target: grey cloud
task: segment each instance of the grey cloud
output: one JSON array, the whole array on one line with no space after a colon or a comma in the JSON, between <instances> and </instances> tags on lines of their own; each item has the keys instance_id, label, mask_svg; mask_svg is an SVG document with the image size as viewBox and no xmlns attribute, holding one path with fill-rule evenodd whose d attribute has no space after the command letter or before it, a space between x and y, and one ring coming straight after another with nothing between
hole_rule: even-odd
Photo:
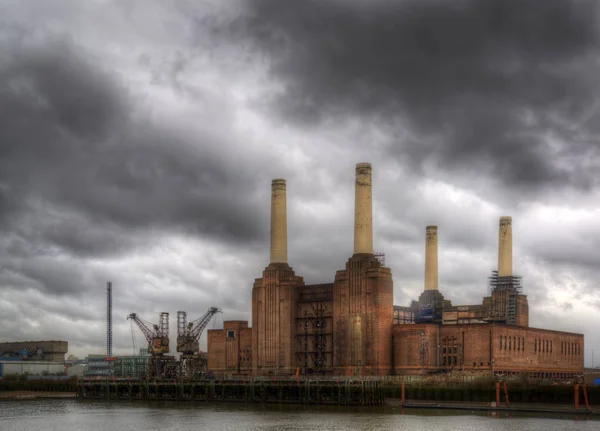
<instances>
[{"instance_id":1,"label":"grey cloud","mask_svg":"<svg viewBox=\"0 0 600 431\"><path fill-rule=\"evenodd\" d=\"M174 133L149 121L134 120L131 115L132 101L114 76L102 71L102 66L91 61L84 51L64 38L37 47L23 46L9 50L11 57L1 69L0 100L0 216L5 230L12 230L32 242L53 243L72 253L93 254L114 251L135 244L128 237L147 235L153 229L167 229L244 242L253 241L265 231L259 219L266 210L253 204L257 181L266 181L243 154L226 154L235 146L224 142L224 137L208 133L193 137Z\"/></svg>"},{"instance_id":2,"label":"grey cloud","mask_svg":"<svg viewBox=\"0 0 600 431\"><path fill-rule=\"evenodd\" d=\"M598 157L598 111L600 67L595 59L599 52L598 24L598 3L594 1L565 1L561 0L508 2L501 0L448 2L407 0L400 2L385 1L371 2L252 0L234 21L212 23L215 35L229 38L245 48L252 47L269 59L271 74L284 85L284 90L272 99L272 112L305 127L322 124L325 119L362 115L367 123L373 119L388 124L388 132L393 139L398 130L410 129L413 138L396 141L390 153L399 159L409 158L408 166L418 169L425 161L435 161L442 170L460 174L465 170L474 171L481 177L491 175L510 187L529 189L564 187L589 189L597 183L598 166L588 166L589 157Z\"/></svg>"}]
</instances>

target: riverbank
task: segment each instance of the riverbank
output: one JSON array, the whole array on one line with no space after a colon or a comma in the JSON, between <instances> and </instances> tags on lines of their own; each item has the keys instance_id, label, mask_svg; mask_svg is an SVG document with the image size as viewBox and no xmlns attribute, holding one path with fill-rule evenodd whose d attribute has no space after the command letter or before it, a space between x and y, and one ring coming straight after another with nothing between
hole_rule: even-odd
<instances>
[{"instance_id":1,"label":"riverbank","mask_svg":"<svg viewBox=\"0 0 600 431\"><path fill-rule=\"evenodd\" d=\"M532 413L555 414L590 415L600 417L600 408L591 407L589 411L584 407L580 407L577 411L572 404L555 404L533 403L511 403L510 406L503 403L497 406L492 403L480 402L442 402L416 400L406 401L402 406L402 400L395 398L386 398L385 405L395 408L414 409L455 410L481 411L496 412L513 412Z\"/></svg>"},{"instance_id":2,"label":"riverbank","mask_svg":"<svg viewBox=\"0 0 600 431\"><path fill-rule=\"evenodd\" d=\"M578 411L571 404L517 403L511 403L510 406L503 404L495 407L493 403L465 401L447 401L443 402L420 400L407 400L402 406L402 400L398 398L386 398L384 402L385 406L393 408L417 410L422 409L429 410L482 411L503 413L525 413L575 415L585 415L600 418L600 408L592 406L588 412L583 406ZM20 391L0 391L0 401L5 400L15 400L74 399L78 398L75 392ZM222 400L214 399L213 403L230 403L234 400ZM110 401L115 401L111 397Z\"/></svg>"},{"instance_id":3,"label":"riverbank","mask_svg":"<svg viewBox=\"0 0 600 431\"><path fill-rule=\"evenodd\" d=\"M37 391L0 391L0 400L13 400L36 399L61 399L76 398L78 393L74 392L59 392Z\"/></svg>"}]
</instances>

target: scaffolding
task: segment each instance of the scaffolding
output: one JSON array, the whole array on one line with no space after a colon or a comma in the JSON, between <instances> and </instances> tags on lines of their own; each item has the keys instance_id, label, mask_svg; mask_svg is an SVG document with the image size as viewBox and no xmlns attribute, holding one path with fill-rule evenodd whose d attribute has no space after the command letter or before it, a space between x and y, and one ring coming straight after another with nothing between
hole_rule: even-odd
<instances>
[{"instance_id":1,"label":"scaffolding","mask_svg":"<svg viewBox=\"0 0 600 431\"><path fill-rule=\"evenodd\" d=\"M413 324L415 323L413 310L409 307L399 306L393 306L393 324Z\"/></svg>"},{"instance_id":2,"label":"scaffolding","mask_svg":"<svg viewBox=\"0 0 600 431\"><path fill-rule=\"evenodd\" d=\"M375 258L381 265L381 266L385 266L385 253L381 252L377 252L373 254Z\"/></svg>"},{"instance_id":3,"label":"scaffolding","mask_svg":"<svg viewBox=\"0 0 600 431\"><path fill-rule=\"evenodd\" d=\"M333 299L333 293L329 291L319 291L315 292L300 292L297 301L296 334L296 352L297 366L302 370L303 374L315 374L322 375L330 373L333 363L333 348L332 331L333 327L332 312L330 305Z\"/></svg>"},{"instance_id":4,"label":"scaffolding","mask_svg":"<svg viewBox=\"0 0 600 431\"><path fill-rule=\"evenodd\" d=\"M497 271L494 270L488 280L488 287L491 298L491 303L486 320L497 322L503 322L509 325L516 325L517 317L517 301L519 296L522 295L522 277L513 275L509 276L499 276Z\"/></svg>"}]
</instances>

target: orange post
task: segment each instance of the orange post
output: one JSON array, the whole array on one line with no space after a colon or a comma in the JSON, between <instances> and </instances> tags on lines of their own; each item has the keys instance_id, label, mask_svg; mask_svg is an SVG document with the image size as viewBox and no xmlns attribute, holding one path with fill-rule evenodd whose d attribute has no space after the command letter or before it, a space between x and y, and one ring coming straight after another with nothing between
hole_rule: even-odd
<instances>
[{"instance_id":1,"label":"orange post","mask_svg":"<svg viewBox=\"0 0 600 431\"><path fill-rule=\"evenodd\" d=\"M582 386L584 398L585 403L586 407L586 410L590 411L590 407L588 398L587 389L585 383L583 383Z\"/></svg>"},{"instance_id":2,"label":"orange post","mask_svg":"<svg viewBox=\"0 0 600 431\"><path fill-rule=\"evenodd\" d=\"M574 398L575 410L579 410L579 384L577 383L575 383L574 388Z\"/></svg>"},{"instance_id":3,"label":"orange post","mask_svg":"<svg viewBox=\"0 0 600 431\"><path fill-rule=\"evenodd\" d=\"M403 407L405 404L405 385L406 384L402 383L401 388L401 401Z\"/></svg>"},{"instance_id":4,"label":"orange post","mask_svg":"<svg viewBox=\"0 0 600 431\"><path fill-rule=\"evenodd\" d=\"M496 384L496 407L499 407L500 405L501 400L500 399L500 384L498 381Z\"/></svg>"},{"instance_id":5,"label":"orange post","mask_svg":"<svg viewBox=\"0 0 600 431\"><path fill-rule=\"evenodd\" d=\"M504 387L505 401L508 407L509 406L510 406L509 398L508 393L507 386L506 382L503 383Z\"/></svg>"}]
</instances>

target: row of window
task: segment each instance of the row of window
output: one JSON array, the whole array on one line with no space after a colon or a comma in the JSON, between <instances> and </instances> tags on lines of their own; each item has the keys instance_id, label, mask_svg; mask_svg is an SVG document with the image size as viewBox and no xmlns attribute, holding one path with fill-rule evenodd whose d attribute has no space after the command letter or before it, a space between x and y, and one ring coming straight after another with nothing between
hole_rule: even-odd
<instances>
[{"instance_id":1,"label":"row of window","mask_svg":"<svg viewBox=\"0 0 600 431\"><path fill-rule=\"evenodd\" d=\"M580 343L566 342L561 342L561 354L571 356L580 356L581 354L581 348Z\"/></svg>"},{"instance_id":2,"label":"row of window","mask_svg":"<svg viewBox=\"0 0 600 431\"><path fill-rule=\"evenodd\" d=\"M500 346L499 344L500 349L509 350L525 350L525 337L507 336L500 336Z\"/></svg>"},{"instance_id":3,"label":"row of window","mask_svg":"<svg viewBox=\"0 0 600 431\"><path fill-rule=\"evenodd\" d=\"M525 337L509 336L501 336L499 338L499 349L509 350L524 351L525 349ZM533 348L533 352L548 353L553 353L553 340L534 339ZM579 343L565 342L561 342L561 354L566 355L581 355L581 347Z\"/></svg>"},{"instance_id":4,"label":"row of window","mask_svg":"<svg viewBox=\"0 0 600 431\"><path fill-rule=\"evenodd\" d=\"M444 366L457 365L458 361L458 359L456 355L451 355L453 356L443 356L442 359L442 364L440 365Z\"/></svg>"},{"instance_id":5,"label":"row of window","mask_svg":"<svg viewBox=\"0 0 600 431\"><path fill-rule=\"evenodd\" d=\"M552 340L548 340L534 339L534 352L548 353L552 353L553 349L553 345Z\"/></svg>"}]
</instances>

